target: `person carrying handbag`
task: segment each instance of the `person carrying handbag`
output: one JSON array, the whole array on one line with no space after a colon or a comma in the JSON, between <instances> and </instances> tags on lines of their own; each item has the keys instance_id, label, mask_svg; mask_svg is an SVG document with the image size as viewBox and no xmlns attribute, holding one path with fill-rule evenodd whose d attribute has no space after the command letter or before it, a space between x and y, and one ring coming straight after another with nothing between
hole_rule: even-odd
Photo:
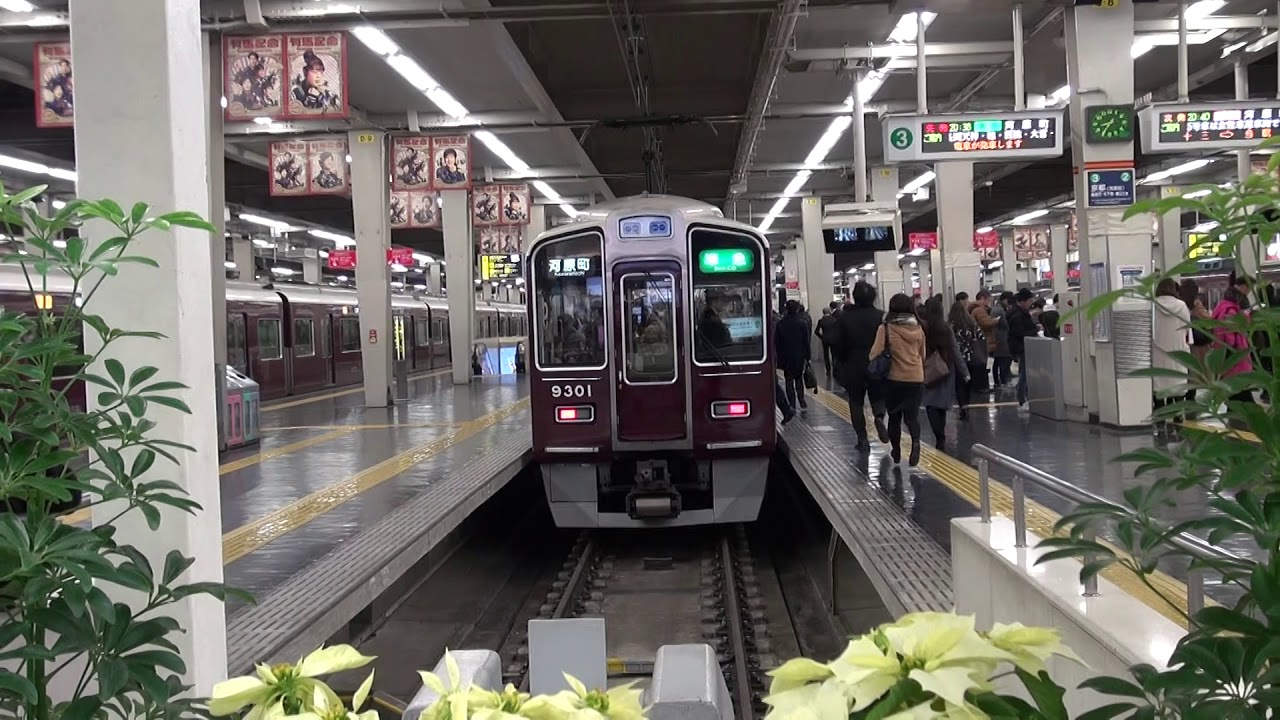
<instances>
[{"instance_id":1,"label":"person carrying handbag","mask_svg":"<svg viewBox=\"0 0 1280 720\"><path fill-rule=\"evenodd\" d=\"M955 335L945 317L941 298L933 298L925 305L924 318L924 333L926 348L925 375L925 388L922 399L930 426L935 438L935 446L944 449L947 413L955 401L957 388L968 383L970 374Z\"/></svg>"},{"instance_id":2,"label":"person carrying handbag","mask_svg":"<svg viewBox=\"0 0 1280 720\"><path fill-rule=\"evenodd\" d=\"M901 463L901 425L906 424L912 440L909 465L918 466L920 450L919 408L924 390L925 338L914 310L914 303L909 296L899 293L890 300L887 319L879 328L869 354L868 374L877 374L881 367L887 364L888 368L884 372L883 392L888 416L888 431L892 461ZM881 357L888 352L887 361Z\"/></svg>"},{"instance_id":3,"label":"person carrying handbag","mask_svg":"<svg viewBox=\"0 0 1280 720\"><path fill-rule=\"evenodd\" d=\"M988 341L978 323L963 303L957 302L952 306L948 319L948 323L953 331L960 354L967 369L971 381L964 383L955 383L956 399L961 420L967 419L968 411L972 393L979 378L985 378L988 356Z\"/></svg>"}]
</instances>

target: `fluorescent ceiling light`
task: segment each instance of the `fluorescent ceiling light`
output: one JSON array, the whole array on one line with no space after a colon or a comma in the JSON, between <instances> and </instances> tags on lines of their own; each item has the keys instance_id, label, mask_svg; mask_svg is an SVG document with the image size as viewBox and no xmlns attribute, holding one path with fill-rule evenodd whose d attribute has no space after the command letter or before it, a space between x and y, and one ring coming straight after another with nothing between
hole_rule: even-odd
<instances>
[{"instance_id":1,"label":"fluorescent ceiling light","mask_svg":"<svg viewBox=\"0 0 1280 720\"><path fill-rule=\"evenodd\" d=\"M51 204L55 210L60 210L65 208L67 204L65 201L59 200L53 200Z\"/></svg>"},{"instance_id":2,"label":"fluorescent ceiling light","mask_svg":"<svg viewBox=\"0 0 1280 720\"><path fill-rule=\"evenodd\" d=\"M56 248L62 249L66 248L67 244L66 240L58 239L54 239L51 244Z\"/></svg>"},{"instance_id":3,"label":"fluorescent ceiling light","mask_svg":"<svg viewBox=\"0 0 1280 720\"><path fill-rule=\"evenodd\" d=\"M1210 164L1214 161L1212 158L1203 158L1196 160L1148 175L1142 182L1144 184L1155 182L1171 177L1200 169Z\"/></svg>"},{"instance_id":4,"label":"fluorescent ceiling light","mask_svg":"<svg viewBox=\"0 0 1280 720\"><path fill-rule=\"evenodd\" d=\"M386 59L387 64L407 81L420 91L425 92L436 86L436 81L413 59L401 54L395 54Z\"/></svg>"},{"instance_id":5,"label":"fluorescent ceiling light","mask_svg":"<svg viewBox=\"0 0 1280 720\"><path fill-rule=\"evenodd\" d=\"M852 123L852 117L843 115L834 118L806 158L805 165L816 165L824 161L845 129ZM791 197L799 192L812 174L810 170L802 170L788 183L782 197L778 199L756 228L761 232L768 232L774 222L787 206ZM896 60L890 60L883 69L871 71L859 81L856 90L864 103L871 101L884 83L888 75L887 70L896 66ZM916 13L910 12L900 17L888 39L892 42L914 42L918 32ZM929 26L936 17L936 13L924 12L922 17L925 27ZM852 110L854 98L852 94L845 99L845 106Z\"/></svg>"},{"instance_id":6,"label":"fluorescent ceiling light","mask_svg":"<svg viewBox=\"0 0 1280 720\"><path fill-rule=\"evenodd\" d=\"M456 119L464 118L469 114L467 108L458 101L449 93L441 87L437 86L426 90L427 97L444 112L448 115Z\"/></svg>"},{"instance_id":7,"label":"fluorescent ceiling light","mask_svg":"<svg viewBox=\"0 0 1280 720\"><path fill-rule=\"evenodd\" d=\"M364 25L353 28L352 33L373 52L384 57L398 53L400 49L398 45L381 30L371 25Z\"/></svg>"},{"instance_id":8,"label":"fluorescent ceiling light","mask_svg":"<svg viewBox=\"0 0 1280 720\"><path fill-rule=\"evenodd\" d=\"M258 238L254 238L252 242L253 245L260 248L269 248L274 247L273 243L264 239Z\"/></svg>"},{"instance_id":9,"label":"fluorescent ceiling light","mask_svg":"<svg viewBox=\"0 0 1280 720\"><path fill-rule=\"evenodd\" d=\"M3 155L0 155L0 167L6 167L23 172L57 178L75 182L77 177L75 171L52 167L39 163Z\"/></svg>"},{"instance_id":10,"label":"fluorescent ceiling light","mask_svg":"<svg viewBox=\"0 0 1280 720\"><path fill-rule=\"evenodd\" d=\"M1266 35L1262 38L1248 45L1244 50L1248 53L1256 53L1276 43L1280 33L1271 33ZM1224 57L1230 54L1224 47ZM1244 44L1239 42L1237 45Z\"/></svg>"},{"instance_id":11,"label":"fluorescent ceiling light","mask_svg":"<svg viewBox=\"0 0 1280 720\"><path fill-rule=\"evenodd\" d=\"M991 262L987 265L987 269L995 269L1001 267L1003 264L1003 260L996 260Z\"/></svg>"},{"instance_id":12,"label":"fluorescent ceiling light","mask_svg":"<svg viewBox=\"0 0 1280 720\"><path fill-rule=\"evenodd\" d=\"M60 27L68 24L64 18L49 14L35 16L24 24L31 27Z\"/></svg>"},{"instance_id":13,"label":"fluorescent ceiling light","mask_svg":"<svg viewBox=\"0 0 1280 720\"><path fill-rule=\"evenodd\" d=\"M391 271L400 273L404 273L408 271L408 268L398 263L394 263L390 265Z\"/></svg>"},{"instance_id":14,"label":"fluorescent ceiling light","mask_svg":"<svg viewBox=\"0 0 1280 720\"><path fill-rule=\"evenodd\" d=\"M233 270L237 268L236 264L231 261L224 261L224 267L227 269Z\"/></svg>"},{"instance_id":15,"label":"fluorescent ceiling light","mask_svg":"<svg viewBox=\"0 0 1280 720\"><path fill-rule=\"evenodd\" d=\"M991 232L994 228L991 226L982 226L984 227L977 228L975 232L979 233L979 234Z\"/></svg>"},{"instance_id":16,"label":"fluorescent ceiling light","mask_svg":"<svg viewBox=\"0 0 1280 720\"><path fill-rule=\"evenodd\" d=\"M1225 4L1225 0L1200 0L1185 9L1185 17L1189 20L1200 19L1208 16L1220 10Z\"/></svg>"},{"instance_id":17,"label":"fluorescent ceiling light","mask_svg":"<svg viewBox=\"0 0 1280 720\"><path fill-rule=\"evenodd\" d=\"M415 260L423 264L429 264L434 263L434 259L430 256L423 253L416 253L416 252L411 255Z\"/></svg>"},{"instance_id":18,"label":"fluorescent ceiling light","mask_svg":"<svg viewBox=\"0 0 1280 720\"><path fill-rule=\"evenodd\" d=\"M318 251L319 258L326 259L329 257L329 253L325 250L322 249Z\"/></svg>"},{"instance_id":19,"label":"fluorescent ceiling light","mask_svg":"<svg viewBox=\"0 0 1280 720\"><path fill-rule=\"evenodd\" d=\"M281 267L271 267L270 272L277 275L286 276L291 276L295 274L295 271L289 268Z\"/></svg>"},{"instance_id":20,"label":"fluorescent ceiling light","mask_svg":"<svg viewBox=\"0 0 1280 720\"><path fill-rule=\"evenodd\" d=\"M1203 189L1201 190L1197 190L1186 194L1182 196L1185 199L1194 199L1206 196L1211 193L1211 189Z\"/></svg>"},{"instance_id":21,"label":"fluorescent ceiling light","mask_svg":"<svg viewBox=\"0 0 1280 720\"><path fill-rule=\"evenodd\" d=\"M35 7L31 3L24 0L0 0L0 8L12 12L25 13L34 11Z\"/></svg>"},{"instance_id":22,"label":"fluorescent ceiling light","mask_svg":"<svg viewBox=\"0 0 1280 720\"><path fill-rule=\"evenodd\" d=\"M1072 91L1070 85L1064 85L1053 92L1049 98L1054 104L1065 102L1070 98Z\"/></svg>"},{"instance_id":23,"label":"fluorescent ceiling light","mask_svg":"<svg viewBox=\"0 0 1280 720\"><path fill-rule=\"evenodd\" d=\"M1203 233L1208 232L1218 227L1218 222L1214 221L1210 221L1201 223L1193 227L1189 232L1196 233Z\"/></svg>"},{"instance_id":24,"label":"fluorescent ceiling light","mask_svg":"<svg viewBox=\"0 0 1280 720\"><path fill-rule=\"evenodd\" d=\"M504 143L492 133L488 131L480 131L474 134L486 147L510 167L519 172L527 172L532 168L520 158Z\"/></svg>"},{"instance_id":25,"label":"fluorescent ceiling light","mask_svg":"<svg viewBox=\"0 0 1280 720\"><path fill-rule=\"evenodd\" d=\"M355 241L348 237L324 230L310 229L307 233L314 237L334 242L338 247L351 246L355 246ZM245 217L241 214L241 218Z\"/></svg>"},{"instance_id":26,"label":"fluorescent ceiling light","mask_svg":"<svg viewBox=\"0 0 1280 720\"><path fill-rule=\"evenodd\" d=\"M902 188L902 194L908 194L913 193L931 182L935 179L936 173L931 170L917 177Z\"/></svg>"},{"instance_id":27,"label":"fluorescent ceiling light","mask_svg":"<svg viewBox=\"0 0 1280 720\"><path fill-rule=\"evenodd\" d=\"M245 213L239 213L238 218L243 221L271 228L283 233L291 231L293 229L288 222L272 219L257 215Z\"/></svg>"},{"instance_id":28,"label":"fluorescent ceiling light","mask_svg":"<svg viewBox=\"0 0 1280 720\"><path fill-rule=\"evenodd\" d=\"M358 8L348 4L342 3L326 3L317 6L313 5L310 9L302 9L299 14L305 16L320 16L346 14L356 14L360 12Z\"/></svg>"},{"instance_id":29,"label":"fluorescent ceiling light","mask_svg":"<svg viewBox=\"0 0 1280 720\"><path fill-rule=\"evenodd\" d=\"M1041 217L1048 214L1049 210L1047 209L1038 209L1018 216L1009 221L1010 224L1018 224Z\"/></svg>"},{"instance_id":30,"label":"fluorescent ceiling light","mask_svg":"<svg viewBox=\"0 0 1280 720\"><path fill-rule=\"evenodd\" d=\"M875 262L870 262L861 267L862 270L875 270Z\"/></svg>"}]
</instances>

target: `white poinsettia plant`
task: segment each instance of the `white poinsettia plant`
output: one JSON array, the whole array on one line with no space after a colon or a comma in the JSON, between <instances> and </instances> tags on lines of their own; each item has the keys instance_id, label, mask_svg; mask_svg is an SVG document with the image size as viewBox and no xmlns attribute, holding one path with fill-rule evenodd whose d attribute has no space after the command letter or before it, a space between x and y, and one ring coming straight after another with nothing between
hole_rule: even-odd
<instances>
[{"instance_id":1,"label":"white poinsettia plant","mask_svg":"<svg viewBox=\"0 0 1280 720\"><path fill-rule=\"evenodd\" d=\"M259 665L253 675L230 679L215 686L209 706L210 714L215 717L243 714L244 720L274 720L278 718L300 718L304 720L378 720L376 710L361 711L369 696L374 676L371 671L354 695L349 709L321 677L335 673L362 668L374 660L345 644L317 650L295 664ZM641 692L629 684L608 690L590 690L572 676L565 676L571 689L553 695L532 696L509 684L502 690L498 691L462 684L457 662L448 651L445 655L446 678L427 672L420 673L425 685L439 696L421 715L421 720L628 720L644 720L644 711L640 703Z\"/></svg>"},{"instance_id":2,"label":"white poinsettia plant","mask_svg":"<svg viewBox=\"0 0 1280 720\"><path fill-rule=\"evenodd\" d=\"M1046 661L1055 654L1082 663L1077 656L1062 644L1057 630L998 624L988 633L977 632L974 618L945 613L915 613L851 641L841 656L826 664L805 658L793 659L770 673L773 682L765 701L770 709L766 720L983 720L987 718L1006 718L1054 720L1067 717L1062 690L1046 673ZM1036 704L997 691L993 681L1004 675L1016 675Z\"/></svg>"}]
</instances>

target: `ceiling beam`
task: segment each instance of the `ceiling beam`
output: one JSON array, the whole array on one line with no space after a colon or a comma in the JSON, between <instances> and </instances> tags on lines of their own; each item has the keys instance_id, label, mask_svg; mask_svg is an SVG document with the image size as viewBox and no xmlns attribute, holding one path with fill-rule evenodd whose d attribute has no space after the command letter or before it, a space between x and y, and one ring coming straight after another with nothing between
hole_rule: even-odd
<instances>
[{"instance_id":1,"label":"ceiling beam","mask_svg":"<svg viewBox=\"0 0 1280 720\"><path fill-rule=\"evenodd\" d=\"M789 52L792 61L850 60L864 60L914 57L917 51L915 44L879 44L875 45L796 49ZM958 56L982 54L1011 54L1013 49L1012 41L993 41L985 42L925 43L926 56Z\"/></svg>"},{"instance_id":2,"label":"ceiling beam","mask_svg":"<svg viewBox=\"0 0 1280 720\"><path fill-rule=\"evenodd\" d=\"M1217 30L1275 28L1278 24L1277 15L1255 15L1253 16L1210 16L1188 19L1186 28L1190 32ZM1134 21L1134 33L1158 33L1179 32L1178 17Z\"/></svg>"}]
</instances>

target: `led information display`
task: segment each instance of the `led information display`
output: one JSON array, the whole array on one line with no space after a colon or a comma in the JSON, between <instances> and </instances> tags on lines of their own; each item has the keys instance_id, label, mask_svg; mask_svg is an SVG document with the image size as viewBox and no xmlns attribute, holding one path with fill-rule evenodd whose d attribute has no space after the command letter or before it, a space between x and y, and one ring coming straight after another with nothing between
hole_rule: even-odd
<instances>
[{"instance_id":1,"label":"led information display","mask_svg":"<svg viewBox=\"0 0 1280 720\"><path fill-rule=\"evenodd\" d=\"M1189 150L1210 150L1254 147L1263 140L1280 134L1280 101L1236 101L1206 104L1160 104L1149 106L1138 112L1143 152L1183 152Z\"/></svg>"},{"instance_id":2,"label":"led information display","mask_svg":"<svg viewBox=\"0 0 1280 720\"><path fill-rule=\"evenodd\" d=\"M708 274L748 272L754 269L754 257L752 253L744 250L725 249L717 250L703 250L699 255L699 268L701 272Z\"/></svg>"},{"instance_id":3,"label":"led information display","mask_svg":"<svg viewBox=\"0 0 1280 720\"><path fill-rule=\"evenodd\" d=\"M1022 112L936 116L888 116L883 124L886 161L897 163L958 159L982 161L1058 157L1063 151L1062 110L1041 110Z\"/></svg>"},{"instance_id":4,"label":"led information display","mask_svg":"<svg viewBox=\"0 0 1280 720\"><path fill-rule=\"evenodd\" d=\"M493 255L480 255L481 279L486 281L493 280L502 280L521 277L521 256L517 254L507 254Z\"/></svg>"}]
</instances>

